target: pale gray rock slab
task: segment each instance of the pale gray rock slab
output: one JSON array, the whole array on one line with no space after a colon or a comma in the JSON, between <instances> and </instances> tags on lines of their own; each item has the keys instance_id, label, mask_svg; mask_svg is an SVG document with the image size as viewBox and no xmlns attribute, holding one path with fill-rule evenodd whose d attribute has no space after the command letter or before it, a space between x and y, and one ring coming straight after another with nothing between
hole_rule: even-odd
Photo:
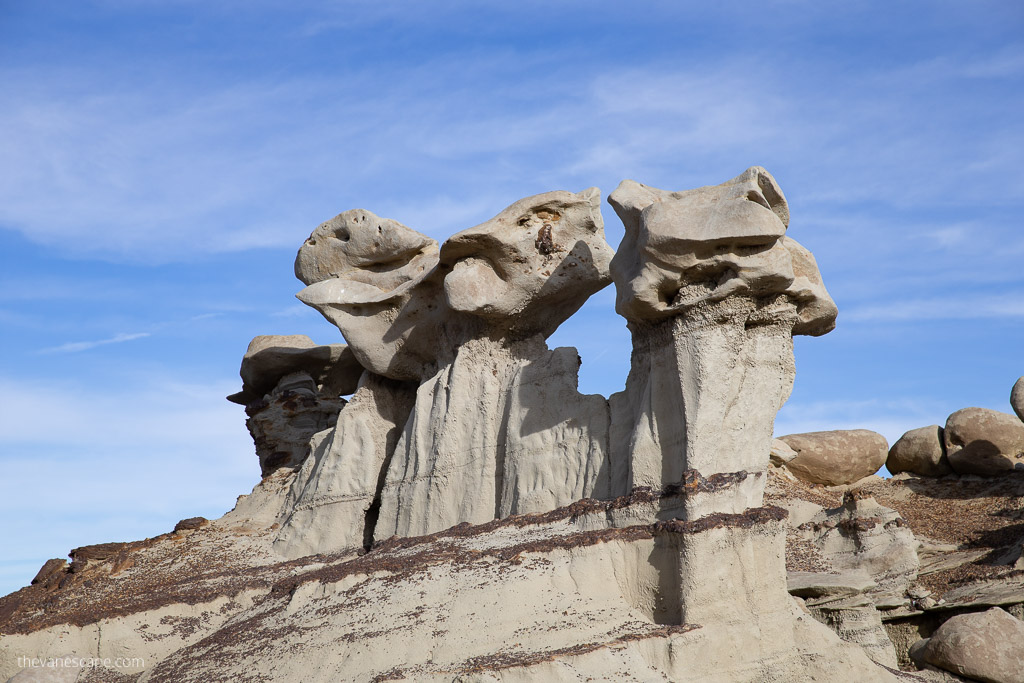
<instances>
[{"instance_id":1,"label":"pale gray rock slab","mask_svg":"<svg viewBox=\"0 0 1024 683\"><path fill-rule=\"evenodd\" d=\"M862 594L877 585L866 572L858 571L851 571L833 574L827 573L791 571L787 573L787 588L790 594L802 597L818 598L823 597L842 597Z\"/></svg>"},{"instance_id":2,"label":"pale gray rock slab","mask_svg":"<svg viewBox=\"0 0 1024 683\"><path fill-rule=\"evenodd\" d=\"M974 474L984 476L996 476L1007 471L1024 470L1024 423L1012 415L984 408L968 407L957 411L950 415L945 425L944 438L947 457L952 468L959 474Z\"/></svg>"},{"instance_id":3,"label":"pale gray rock slab","mask_svg":"<svg viewBox=\"0 0 1024 683\"><path fill-rule=\"evenodd\" d=\"M1024 603L1024 577L1017 576L1002 579L976 582L956 588L944 594L945 606L949 608L966 605L989 605L994 606Z\"/></svg>"},{"instance_id":4,"label":"pale gray rock slab","mask_svg":"<svg viewBox=\"0 0 1024 683\"><path fill-rule=\"evenodd\" d=\"M784 465L795 458L797 456L797 452L784 442L778 439L772 439L771 446L769 453L770 459L774 464L780 465Z\"/></svg>"},{"instance_id":5,"label":"pale gray rock slab","mask_svg":"<svg viewBox=\"0 0 1024 683\"><path fill-rule=\"evenodd\" d=\"M1011 390L1010 403L1014 411L1021 420L1024 421L1024 375L1018 379Z\"/></svg>"},{"instance_id":6,"label":"pale gray rock slab","mask_svg":"<svg viewBox=\"0 0 1024 683\"><path fill-rule=\"evenodd\" d=\"M964 614L953 616L940 626L923 647L919 657L928 663L952 673L988 683L1021 683L1024 679L1024 623L999 608L995 607L984 612Z\"/></svg>"},{"instance_id":7,"label":"pale gray rock slab","mask_svg":"<svg viewBox=\"0 0 1024 683\"><path fill-rule=\"evenodd\" d=\"M946 457L943 430L938 424L907 431L890 449L885 464L890 473L911 472L924 476L940 477L953 472Z\"/></svg>"},{"instance_id":8,"label":"pale gray rock slab","mask_svg":"<svg viewBox=\"0 0 1024 683\"><path fill-rule=\"evenodd\" d=\"M875 473L885 464L888 454L888 443L883 435L868 430L837 430L786 435L778 438L797 452L797 456L786 463L786 467L798 477L808 482L827 485L839 485L850 484Z\"/></svg>"}]
</instances>

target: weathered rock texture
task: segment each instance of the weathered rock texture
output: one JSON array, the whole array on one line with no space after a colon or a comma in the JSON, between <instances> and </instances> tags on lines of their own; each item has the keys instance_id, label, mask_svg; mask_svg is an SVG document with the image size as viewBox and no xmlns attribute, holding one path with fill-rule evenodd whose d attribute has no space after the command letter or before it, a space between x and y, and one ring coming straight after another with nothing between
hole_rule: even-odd
<instances>
[{"instance_id":1,"label":"weathered rock texture","mask_svg":"<svg viewBox=\"0 0 1024 683\"><path fill-rule=\"evenodd\" d=\"M310 452L310 441L314 434L333 426L345 401L340 396L352 393L363 371L350 350L343 344L319 346L303 335L280 336L268 335L253 338L241 362L242 391L227 397L232 401L245 406L248 418L246 425L254 441L263 477L282 467L299 467Z\"/></svg>"},{"instance_id":2,"label":"weathered rock texture","mask_svg":"<svg viewBox=\"0 0 1024 683\"><path fill-rule=\"evenodd\" d=\"M730 511L739 512L760 500L775 415L790 393L795 372L792 349L792 334L823 334L833 328L836 310L825 290L810 253L785 236L790 211L779 187L765 169L754 167L725 184L672 193L625 180L608 198L627 230L610 268L617 289L616 310L628 320L633 337L631 368L625 391L612 397L612 481L624 480L629 485L659 486L679 479L683 471L694 468L705 474L748 471L751 485L734 489Z\"/></svg>"},{"instance_id":3,"label":"weathered rock texture","mask_svg":"<svg viewBox=\"0 0 1024 683\"><path fill-rule=\"evenodd\" d=\"M988 683L1019 683L1024 680L1024 623L999 608L995 607L983 612L956 616L946 621L924 645L921 656L927 663L950 672Z\"/></svg>"},{"instance_id":4,"label":"weathered rock texture","mask_svg":"<svg viewBox=\"0 0 1024 683\"><path fill-rule=\"evenodd\" d=\"M829 485L850 484L875 473L885 464L888 454L888 444L884 436L872 431L871 430L839 430L787 435L778 438L796 451L797 456L786 463L786 467L798 477L808 482Z\"/></svg>"},{"instance_id":5,"label":"weathered rock texture","mask_svg":"<svg viewBox=\"0 0 1024 683\"><path fill-rule=\"evenodd\" d=\"M308 286L298 295L340 328L350 346L313 368L307 343L254 346L243 365L243 402L326 398L325 368L350 353L360 368L358 385L331 425L305 424L305 413L267 413L259 435L280 442L304 438L306 449L292 454L220 520L182 522L169 534L130 544L107 544L73 550L71 565L50 561L31 586L0 601L0 678L14 674L17 655L53 651L143 658L120 679L149 682L396 680L449 681L895 681L896 653L880 623L883 600L900 604L917 557L896 513L853 493L839 510L809 501L784 507L763 504L774 417L793 382L792 335L827 333L836 315L811 255L785 236L789 209L770 174L757 167L720 186L670 194L626 181L611 199L628 230L614 267L618 305L634 333L633 368L625 391L610 401L577 393L578 356L573 348L548 349L544 339L611 278L597 191L547 193L521 200L480 226L458 233L443 244L364 210L348 211L316 229L297 256L296 273ZM835 593L815 579L815 603L803 604L786 591L791 546L805 548L811 571L864 574Z\"/></svg>"},{"instance_id":6,"label":"weathered rock texture","mask_svg":"<svg viewBox=\"0 0 1024 683\"><path fill-rule=\"evenodd\" d=\"M1016 469L1024 470L1024 423L1009 414L982 408L971 407L959 410L950 415L945 426L944 437L947 456L951 466L958 474L975 474L985 476L994 476Z\"/></svg>"},{"instance_id":7,"label":"weathered rock texture","mask_svg":"<svg viewBox=\"0 0 1024 683\"><path fill-rule=\"evenodd\" d=\"M603 397L580 395L576 390L579 361L575 349L548 350L544 340L593 293L608 284L611 250L604 240L599 191L593 188L580 193L551 192L518 201L487 222L454 235L437 250L434 242L410 229L364 211L349 212L318 228L300 251L295 270L309 286L298 295L339 327L359 361L373 374L417 383L410 412L391 451L385 453L374 538L431 533L461 522L479 523L510 514L551 509L586 496L609 497L608 408ZM301 494L298 506L309 506L308 494Z\"/></svg>"},{"instance_id":8,"label":"weathered rock texture","mask_svg":"<svg viewBox=\"0 0 1024 683\"><path fill-rule=\"evenodd\" d=\"M926 476L942 476L953 473L946 456L942 426L934 425L908 431L895 443L889 451L885 464L890 473L910 472Z\"/></svg>"}]
</instances>

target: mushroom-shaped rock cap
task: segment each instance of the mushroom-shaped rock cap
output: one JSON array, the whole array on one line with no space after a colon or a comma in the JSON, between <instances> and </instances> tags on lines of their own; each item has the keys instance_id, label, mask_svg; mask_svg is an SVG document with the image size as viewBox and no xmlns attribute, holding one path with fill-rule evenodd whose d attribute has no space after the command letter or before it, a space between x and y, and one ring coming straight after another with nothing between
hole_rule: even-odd
<instances>
[{"instance_id":1,"label":"mushroom-shaped rock cap","mask_svg":"<svg viewBox=\"0 0 1024 683\"><path fill-rule=\"evenodd\" d=\"M679 315L699 305L721 301L733 295L766 296L785 294L797 305L798 317L794 334L823 334L834 327L835 306L823 285L813 255L797 243L785 237L789 216L788 206L779 186L765 168L753 167L731 180L719 185L672 193L626 179L608 198L625 226L625 236L610 266L617 291L616 310L630 321L652 321Z\"/></svg>"},{"instance_id":2,"label":"mushroom-shaped rock cap","mask_svg":"<svg viewBox=\"0 0 1024 683\"><path fill-rule=\"evenodd\" d=\"M391 219L382 218L365 209L354 209L342 213L317 227L299 250L295 263L295 276L308 285L331 278L345 278L365 283L383 292L389 292L434 265L438 248L436 241Z\"/></svg>"},{"instance_id":3,"label":"mushroom-shaped rock cap","mask_svg":"<svg viewBox=\"0 0 1024 683\"><path fill-rule=\"evenodd\" d=\"M446 302L453 310L471 314L520 333L549 335L594 293L610 283L609 265L613 252L605 240L600 207L600 192L596 187L578 193L555 191L521 199L484 223L456 234L443 243L440 251L441 269L450 271L443 277Z\"/></svg>"},{"instance_id":4,"label":"mushroom-shaped rock cap","mask_svg":"<svg viewBox=\"0 0 1024 683\"><path fill-rule=\"evenodd\" d=\"M296 372L305 372L311 376L323 392L337 396L354 393L363 369L345 344L317 345L306 335L260 335L251 341L241 363L240 374L243 381L243 390L228 397L230 401L244 405L254 402L272 390L283 377Z\"/></svg>"},{"instance_id":5,"label":"mushroom-shaped rock cap","mask_svg":"<svg viewBox=\"0 0 1024 683\"><path fill-rule=\"evenodd\" d=\"M414 379L431 355L430 339L417 344L412 335L431 336L423 329L426 314L437 309L434 296L415 291L434 271L439 255L436 241L393 220L379 217L368 211L358 209L345 212L318 227L299 251L296 261L296 275L309 285L296 295L299 300L315 308L328 320L339 328L359 362L368 370L395 379Z\"/></svg>"}]
</instances>

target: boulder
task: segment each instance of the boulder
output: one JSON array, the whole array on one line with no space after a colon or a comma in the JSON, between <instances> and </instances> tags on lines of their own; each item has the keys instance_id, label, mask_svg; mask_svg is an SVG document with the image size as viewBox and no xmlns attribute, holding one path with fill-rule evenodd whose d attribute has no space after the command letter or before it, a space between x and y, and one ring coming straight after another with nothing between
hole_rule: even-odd
<instances>
[{"instance_id":1,"label":"boulder","mask_svg":"<svg viewBox=\"0 0 1024 683\"><path fill-rule=\"evenodd\" d=\"M828 485L840 485L849 484L875 473L885 464L888 454L888 444L884 436L868 429L825 431L787 435L778 438L797 452L797 456L787 463L786 467L800 479L813 483Z\"/></svg>"},{"instance_id":2,"label":"boulder","mask_svg":"<svg viewBox=\"0 0 1024 683\"><path fill-rule=\"evenodd\" d=\"M890 473L909 472L925 476L939 477L953 472L946 457L942 426L935 425L909 430L891 447L885 464Z\"/></svg>"},{"instance_id":3,"label":"boulder","mask_svg":"<svg viewBox=\"0 0 1024 683\"><path fill-rule=\"evenodd\" d=\"M1017 380L1012 389L1010 397L1010 402L1014 411L1021 420L1024 421L1024 375Z\"/></svg>"},{"instance_id":4,"label":"boulder","mask_svg":"<svg viewBox=\"0 0 1024 683\"><path fill-rule=\"evenodd\" d=\"M993 476L1016 469L1024 470L1024 423L1010 414L984 408L970 407L955 411L947 420L944 432L944 439L947 457L953 470L960 474L972 474L984 476Z\"/></svg>"},{"instance_id":5,"label":"boulder","mask_svg":"<svg viewBox=\"0 0 1024 683\"><path fill-rule=\"evenodd\" d=\"M1024 679L1024 623L996 606L984 612L963 614L952 617L939 627L918 653L918 657L930 664L944 670L986 683L1021 683Z\"/></svg>"}]
</instances>

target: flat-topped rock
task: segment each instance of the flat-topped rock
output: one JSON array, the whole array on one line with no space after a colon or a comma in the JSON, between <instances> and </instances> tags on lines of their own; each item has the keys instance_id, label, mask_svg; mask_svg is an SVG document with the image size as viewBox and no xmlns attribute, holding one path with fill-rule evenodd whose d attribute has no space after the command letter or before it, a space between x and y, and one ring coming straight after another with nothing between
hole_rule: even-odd
<instances>
[{"instance_id":1,"label":"flat-topped rock","mask_svg":"<svg viewBox=\"0 0 1024 683\"><path fill-rule=\"evenodd\" d=\"M336 397L353 393L363 370L346 344L317 345L306 335L260 335L251 341L243 357L239 374L244 382L242 391L227 397L230 401L244 405L257 401L272 390L284 376L297 372L307 373L325 394Z\"/></svg>"},{"instance_id":2,"label":"flat-topped rock","mask_svg":"<svg viewBox=\"0 0 1024 683\"><path fill-rule=\"evenodd\" d=\"M778 438L796 451L797 455L786 463L786 467L798 477L808 482L827 485L840 485L851 484L877 472L885 463L888 456L888 444L884 436L870 430L858 429L854 430L836 430L785 435Z\"/></svg>"},{"instance_id":3,"label":"flat-topped rock","mask_svg":"<svg viewBox=\"0 0 1024 683\"><path fill-rule=\"evenodd\" d=\"M1024 470L1024 422L1009 414L984 408L968 407L957 411L950 415L945 425L944 438L947 457L952 468L959 474L973 474L985 476L995 476L1008 471Z\"/></svg>"},{"instance_id":4,"label":"flat-topped rock","mask_svg":"<svg viewBox=\"0 0 1024 683\"><path fill-rule=\"evenodd\" d=\"M858 571L851 571L839 573L797 572L787 572L787 588L790 594L802 597L833 597L857 595L865 592L877 585L866 572Z\"/></svg>"}]
</instances>

